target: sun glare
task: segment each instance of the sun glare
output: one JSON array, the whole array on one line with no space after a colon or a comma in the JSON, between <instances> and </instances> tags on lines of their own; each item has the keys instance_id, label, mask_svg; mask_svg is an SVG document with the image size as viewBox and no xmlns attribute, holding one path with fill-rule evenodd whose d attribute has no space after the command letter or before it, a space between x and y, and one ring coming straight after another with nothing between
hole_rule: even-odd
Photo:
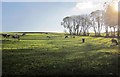
<instances>
[{"instance_id":1,"label":"sun glare","mask_svg":"<svg viewBox=\"0 0 120 77\"><path fill-rule=\"evenodd\" d=\"M118 3L116 3L118 2L114 3L114 10L117 11L118 11Z\"/></svg>"},{"instance_id":2,"label":"sun glare","mask_svg":"<svg viewBox=\"0 0 120 77\"><path fill-rule=\"evenodd\" d=\"M113 6L114 11L118 12L118 2L116 1L112 4Z\"/></svg>"}]
</instances>

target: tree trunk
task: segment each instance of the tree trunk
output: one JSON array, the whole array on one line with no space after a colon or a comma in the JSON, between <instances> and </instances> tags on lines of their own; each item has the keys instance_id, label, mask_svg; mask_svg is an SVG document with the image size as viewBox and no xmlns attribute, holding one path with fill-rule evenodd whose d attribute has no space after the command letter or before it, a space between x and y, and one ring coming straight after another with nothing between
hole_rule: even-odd
<instances>
[{"instance_id":1,"label":"tree trunk","mask_svg":"<svg viewBox=\"0 0 120 77\"><path fill-rule=\"evenodd\" d=\"M81 35L82 29L82 27L79 32L79 35Z\"/></svg>"},{"instance_id":2,"label":"tree trunk","mask_svg":"<svg viewBox=\"0 0 120 77\"><path fill-rule=\"evenodd\" d=\"M77 25L77 35L79 35L79 25Z\"/></svg>"},{"instance_id":3,"label":"tree trunk","mask_svg":"<svg viewBox=\"0 0 120 77\"><path fill-rule=\"evenodd\" d=\"M117 34L119 40L120 38L120 24L118 24L118 31Z\"/></svg>"},{"instance_id":4,"label":"tree trunk","mask_svg":"<svg viewBox=\"0 0 120 77\"><path fill-rule=\"evenodd\" d=\"M115 37L115 27L113 27L114 31L114 34L113 34Z\"/></svg>"},{"instance_id":5,"label":"tree trunk","mask_svg":"<svg viewBox=\"0 0 120 77\"><path fill-rule=\"evenodd\" d=\"M94 26L94 31L96 37L97 33L95 28Z\"/></svg>"},{"instance_id":6,"label":"tree trunk","mask_svg":"<svg viewBox=\"0 0 120 77\"><path fill-rule=\"evenodd\" d=\"M111 31L110 32L112 37L112 30L110 26L110 29Z\"/></svg>"},{"instance_id":7,"label":"tree trunk","mask_svg":"<svg viewBox=\"0 0 120 77\"><path fill-rule=\"evenodd\" d=\"M108 28L108 26L105 27L106 33L106 37L110 36L109 35Z\"/></svg>"},{"instance_id":8,"label":"tree trunk","mask_svg":"<svg viewBox=\"0 0 120 77\"><path fill-rule=\"evenodd\" d=\"M70 36L72 34L72 30L70 28L69 30Z\"/></svg>"},{"instance_id":9,"label":"tree trunk","mask_svg":"<svg viewBox=\"0 0 120 77\"><path fill-rule=\"evenodd\" d=\"M86 36L86 31L85 32L84 30L83 35Z\"/></svg>"},{"instance_id":10,"label":"tree trunk","mask_svg":"<svg viewBox=\"0 0 120 77\"><path fill-rule=\"evenodd\" d=\"M77 29L77 35L79 35L79 29Z\"/></svg>"},{"instance_id":11,"label":"tree trunk","mask_svg":"<svg viewBox=\"0 0 120 77\"><path fill-rule=\"evenodd\" d=\"M98 20L98 36L102 35L100 33L100 26L99 17Z\"/></svg>"}]
</instances>

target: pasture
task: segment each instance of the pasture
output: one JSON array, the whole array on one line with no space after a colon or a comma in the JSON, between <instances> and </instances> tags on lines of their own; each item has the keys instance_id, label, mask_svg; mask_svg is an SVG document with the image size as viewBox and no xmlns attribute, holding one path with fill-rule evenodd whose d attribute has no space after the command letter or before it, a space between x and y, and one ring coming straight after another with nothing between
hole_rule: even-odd
<instances>
[{"instance_id":1,"label":"pasture","mask_svg":"<svg viewBox=\"0 0 120 77\"><path fill-rule=\"evenodd\" d=\"M118 69L120 68L118 64L119 64L118 58L119 59L120 59L118 50L118 46L114 46L110 47L111 43L111 38L98 37L82 36L75 36L75 38L72 38L70 35L68 38L64 38L65 36L64 34L60 33L50 33L46 34L36 33L28 33L24 36L22 36L21 35L20 40L18 40L11 38L2 38L0 35L2 42L2 71L3 75L116 75L119 73ZM85 38L85 43L82 43L81 39L84 38ZM50 36L50 38L47 38L47 36ZM10 33L13 34L15 33Z\"/></svg>"}]
</instances>

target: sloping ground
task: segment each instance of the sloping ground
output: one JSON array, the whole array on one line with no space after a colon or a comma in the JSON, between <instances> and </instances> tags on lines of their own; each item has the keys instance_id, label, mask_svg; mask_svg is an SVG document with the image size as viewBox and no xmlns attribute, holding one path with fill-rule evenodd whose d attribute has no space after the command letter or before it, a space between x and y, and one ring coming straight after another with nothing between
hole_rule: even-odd
<instances>
[{"instance_id":1,"label":"sloping ground","mask_svg":"<svg viewBox=\"0 0 120 77\"><path fill-rule=\"evenodd\" d=\"M7 39L5 39L1 42L3 42L2 46L3 62L3 75L63 75L61 74L68 75L116 75L119 73L118 69L120 68L119 63L120 56L117 54L119 54L118 50L118 46L114 46L110 47L111 43L110 38L106 38L98 37L99 38L91 37L77 36L74 38L70 37L66 38L65 39L63 34L45 34L35 33L37 34L28 33L27 35L23 36L22 36L20 41L11 38ZM82 43L81 39L84 38L85 38L85 43ZM50 36L50 38L45 37L47 36Z\"/></svg>"}]
</instances>

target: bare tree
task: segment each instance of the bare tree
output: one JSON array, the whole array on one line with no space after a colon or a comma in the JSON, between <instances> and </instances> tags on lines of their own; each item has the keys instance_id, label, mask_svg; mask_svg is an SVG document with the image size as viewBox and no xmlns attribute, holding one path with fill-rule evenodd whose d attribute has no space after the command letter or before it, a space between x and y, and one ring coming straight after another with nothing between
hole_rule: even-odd
<instances>
[{"instance_id":1,"label":"bare tree","mask_svg":"<svg viewBox=\"0 0 120 77\"><path fill-rule=\"evenodd\" d=\"M93 30L94 28L95 36L100 36L101 35L101 31L104 23L103 22L103 10L97 10L92 12L91 11L90 17L91 15L92 24Z\"/></svg>"},{"instance_id":2,"label":"bare tree","mask_svg":"<svg viewBox=\"0 0 120 77\"><path fill-rule=\"evenodd\" d=\"M91 27L91 23L90 19L88 15L82 15L82 27L83 35L87 35L88 31L89 33L89 28Z\"/></svg>"},{"instance_id":3,"label":"bare tree","mask_svg":"<svg viewBox=\"0 0 120 77\"><path fill-rule=\"evenodd\" d=\"M70 34L73 35L78 35L82 34L83 35L87 35L89 33L89 29L91 26L91 21L89 15L77 15L75 16L75 15L68 17L66 17L64 18L62 23L61 24L61 25L65 26L63 27L68 29Z\"/></svg>"},{"instance_id":4,"label":"bare tree","mask_svg":"<svg viewBox=\"0 0 120 77\"><path fill-rule=\"evenodd\" d=\"M61 25L63 25L63 27L68 29L70 34L72 34L72 28L71 21L71 17L65 17L64 19L63 17L63 22L61 22Z\"/></svg>"}]
</instances>

